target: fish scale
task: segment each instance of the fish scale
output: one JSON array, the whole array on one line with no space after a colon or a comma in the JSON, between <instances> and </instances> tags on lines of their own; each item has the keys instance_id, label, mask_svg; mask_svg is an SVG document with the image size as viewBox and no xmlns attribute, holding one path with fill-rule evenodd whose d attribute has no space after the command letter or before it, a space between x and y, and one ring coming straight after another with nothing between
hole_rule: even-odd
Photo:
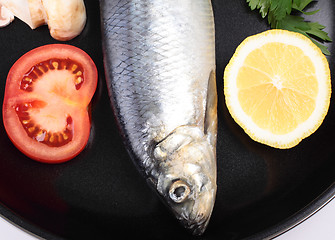
<instances>
[{"instance_id":1,"label":"fish scale","mask_svg":"<svg viewBox=\"0 0 335 240\"><path fill-rule=\"evenodd\" d=\"M211 2L206 0L100 0L103 35L104 60L107 84L112 106L127 149L132 159L148 182L153 186L181 223L195 234L202 234L207 225L213 208L216 191L216 126L217 122L216 111L217 103L215 77L215 58L214 23Z\"/></svg>"}]
</instances>

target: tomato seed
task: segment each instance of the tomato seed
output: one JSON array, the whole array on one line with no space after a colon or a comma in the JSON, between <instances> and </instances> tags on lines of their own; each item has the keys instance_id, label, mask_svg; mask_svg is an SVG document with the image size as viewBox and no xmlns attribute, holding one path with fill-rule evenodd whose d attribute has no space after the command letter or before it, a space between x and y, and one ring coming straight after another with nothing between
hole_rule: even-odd
<instances>
[{"instance_id":1,"label":"tomato seed","mask_svg":"<svg viewBox=\"0 0 335 240\"><path fill-rule=\"evenodd\" d=\"M67 134L66 133L62 133L63 139L66 140L69 138Z\"/></svg>"},{"instance_id":2,"label":"tomato seed","mask_svg":"<svg viewBox=\"0 0 335 240\"><path fill-rule=\"evenodd\" d=\"M58 69L58 64L59 66L58 62L52 62L52 67L53 65L54 69Z\"/></svg>"},{"instance_id":3,"label":"tomato seed","mask_svg":"<svg viewBox=\"0 0 335 240\"><path fill-rule=\"evenodd\" d=\"M33 80L30 78L26 77L25 76L24 81L29 83L30 84L31 84Z\"/></svg>"},{"instance_id":4,"label":"tomato seed","mask_svg":"<svg viewBox=\"0 0 335 240\"><path fill-rule=\"evenodd\" d=\"M78 67L76 64L73 64L71 70L74 72Z\"/></svg>"},{"instance_id":5,"label":"tomato seed","mask_svg":"<svg viewBox=\"0 0 335 240\"><path fill-rule=\"evenodd\" d=\"M35 127L30 127L29 129L28 127L28 132L31 133L35 130Z\"/></svg>"}]
</instances>

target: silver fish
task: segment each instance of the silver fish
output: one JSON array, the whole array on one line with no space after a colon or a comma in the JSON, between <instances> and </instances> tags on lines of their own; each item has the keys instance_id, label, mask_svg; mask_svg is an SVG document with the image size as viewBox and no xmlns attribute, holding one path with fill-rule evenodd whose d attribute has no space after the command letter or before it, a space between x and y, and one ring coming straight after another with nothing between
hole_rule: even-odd
<instances>
[{"instance_id":1,"label":"silver fish","mask_svg":"<svg viewBox=\"0 0 335 240\"><path fill-rule=\"evenodd\" d=\"M102 21L105 73L111 101L124 140L131 157L148 181L157 191L183 225L197 235L202 234L206 228L212 212L216 194L216 143L217 121L217 99L215 75L215 46L213 13L210 0L100 0Z\"/></svg>"}]
</instances>

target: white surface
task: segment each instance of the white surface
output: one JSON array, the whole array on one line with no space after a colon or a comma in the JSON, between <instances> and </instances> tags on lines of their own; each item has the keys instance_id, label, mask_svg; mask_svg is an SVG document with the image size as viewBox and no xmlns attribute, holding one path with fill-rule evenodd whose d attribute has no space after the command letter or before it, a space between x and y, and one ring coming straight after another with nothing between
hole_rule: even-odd
<instances>
[{"instance_id":1,"label":"white surface","mask_svg":"<svg viewBox=\"0 0 335 240\"><path fill-rule=\"evenodd\" d=\"M3 240L36 240L37 238L27 233L14 225L10 223L6 220L0 217L0 239Z\"/></svg>"},{"instance_id":2,"label":"white surface","mask_svg":"<svg viewBox=\"0 0 335 240\"><path fill-rule=\"evenodd\" d=\"M277 240L293 240L302 239L306 240L325 239L335 239L335 200L333 200L325 206L311 217L306 220L294 228L280 236L274 239ZM18 228L10 223L4 219L0 218L0 240L36 240L38 239L28 234L24 231Z\"/></svg>"},{"instance_id":3,"label":"white surface","mask_svg":"<svg viewBox=\"0 0 335 240\"><path fill-rule=\"evenodd\" d=\"M274 239L277 240L298 240L296 239L313 240L320 239L322 240L335 239L335 201L334 199L326 205L312 216L294 228L280 236Z\"/></svg>"}]
</instances>

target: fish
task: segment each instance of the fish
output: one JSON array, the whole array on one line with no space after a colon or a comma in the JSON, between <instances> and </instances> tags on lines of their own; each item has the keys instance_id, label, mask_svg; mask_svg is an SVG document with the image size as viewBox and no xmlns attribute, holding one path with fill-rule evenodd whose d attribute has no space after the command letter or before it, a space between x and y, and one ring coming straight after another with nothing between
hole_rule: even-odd
<instances>
[{"instance_id":1,"label":"fish","mask_svg":"<svg viewBox=\"0 0 335 240\"><path fill-rule=\"evenodd\" d=\"M217 190L216 179L217 103L215 52L215 28L211 0L100 0L103 55L106 83L111 104L123 140L130 157L146 180L183 226L195 235L203 234L207 226L213 210Z\"/></svg>"}]
</instances>

